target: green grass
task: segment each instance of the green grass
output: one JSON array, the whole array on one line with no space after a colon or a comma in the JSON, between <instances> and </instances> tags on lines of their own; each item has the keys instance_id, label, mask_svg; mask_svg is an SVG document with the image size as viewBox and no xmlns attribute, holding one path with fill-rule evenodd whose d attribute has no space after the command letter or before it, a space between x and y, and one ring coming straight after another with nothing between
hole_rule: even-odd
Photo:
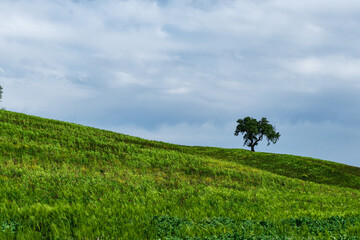
<instances>
[{"instance_id":1,"label":"green grass","mask_svg":"<svg viewBox=\"0 0 360 240\"><path fill-rule=\"evenodd\" d=\"M183 146L147 140L103 130L1 110L0 121L0 239L360 239L360 168L316 159L287 155L251 152L246 150Z\"/></svg>"}]
</instances>

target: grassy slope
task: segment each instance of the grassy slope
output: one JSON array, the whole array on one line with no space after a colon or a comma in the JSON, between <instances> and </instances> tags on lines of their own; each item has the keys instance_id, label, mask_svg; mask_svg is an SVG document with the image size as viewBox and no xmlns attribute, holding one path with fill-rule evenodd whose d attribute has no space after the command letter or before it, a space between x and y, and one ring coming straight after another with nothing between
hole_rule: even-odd
<instances>
[{"instance_id":1,"label":"grassy slope","mask_svg":"<svg viewBox=\"0 0 360 240\"><path fill-rule=\"evenodd\" d=\"M247 239L254 235L260 239L313 237L327 239L331 236L346 239L359 239L360 233L360 168L314 159L294 156L251 152L247 150L181 146L147 140L93 128L0 110L0 238L34 239L47 238L73 238L77 239L101 237L105 239L112 238L153 239L157 238L220 239Z\"/></svg>"}]
</instances>

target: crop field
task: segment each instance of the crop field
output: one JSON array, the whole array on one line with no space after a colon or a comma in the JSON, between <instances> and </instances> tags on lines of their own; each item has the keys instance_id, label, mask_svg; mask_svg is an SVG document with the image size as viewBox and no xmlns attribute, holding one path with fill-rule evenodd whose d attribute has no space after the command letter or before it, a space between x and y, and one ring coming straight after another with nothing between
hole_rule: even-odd
<instances>
[{"instance_id":1,"label":"crop field","mask_svg":"<svg viewBox=\"0 0 360 240\"><path fill-rule=\"evenodd\" d=\"M94 128L1 110L0 115L0 239L285 239L360 239L360 168L311 158L288 155L252 152L247 150L184 146L152 141Z\"/></svg>"}]
</instances>

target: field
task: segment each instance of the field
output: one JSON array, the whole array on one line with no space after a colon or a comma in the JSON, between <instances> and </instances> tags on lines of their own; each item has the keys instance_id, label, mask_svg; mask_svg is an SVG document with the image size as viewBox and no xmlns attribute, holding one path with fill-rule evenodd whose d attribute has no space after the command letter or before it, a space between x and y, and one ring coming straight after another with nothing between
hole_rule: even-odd
<instances>
[{"instance_id":1,"label":"field","mask_svg":"<svg viewBox=\"0 0 360 240\"><path fill-rule=\"evenodd\" d=\"M1 110L0 121L0 239L360 239L360 168L316 159L296 156L253 152L246 150L183 146L147 140L103 130Z\"/></svg>"}]
</instances>

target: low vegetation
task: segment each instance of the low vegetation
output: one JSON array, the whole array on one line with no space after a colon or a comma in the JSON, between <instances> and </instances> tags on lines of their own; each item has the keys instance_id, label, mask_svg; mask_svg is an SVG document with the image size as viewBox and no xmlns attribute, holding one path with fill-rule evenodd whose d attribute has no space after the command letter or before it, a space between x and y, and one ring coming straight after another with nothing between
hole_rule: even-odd
<instances>
[{"instance_id":1,"label":"low vegetation","mask_svg":"<svg viewBox=\"0 0 360 240\"><path fill-rule=\"evenodd\" d=\"M1 110L0 121L0 239L305 239L360 239L360 168L309 158L285 155L252 152L247 150L181 146L138 138L103 130Z\"/></svg>"}]
</instances>

